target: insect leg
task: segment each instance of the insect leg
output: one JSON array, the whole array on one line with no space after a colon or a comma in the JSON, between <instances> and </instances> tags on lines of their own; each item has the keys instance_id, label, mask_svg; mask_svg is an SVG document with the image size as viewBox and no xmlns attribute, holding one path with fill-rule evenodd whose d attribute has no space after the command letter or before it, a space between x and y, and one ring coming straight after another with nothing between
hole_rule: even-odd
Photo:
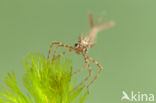
<instances>
[{"instance_id":1,"label":"insect leg","mask_svg":"<svg viewBox=\"0 0 156 103\"><path fill-rule=\"evenodd\" d=\"M75 75L81 71L87 68L88 66L88 62L87 64L85 60L85 66L81 68L72 74L73 75Z\"/></svg>"},{"instance_id":2,"label":"insect leg","mask_svg":"<svg viewBox=\"0 0 156 103\"><path fill-rule=\"evenodd\" d=\"M97 76L98 78L101 72L102 72L103 68L98 62L91 58L92 57L87 56L87 58L97 65L100 69L97 74L89 84L87 87L88 89L89 87L97 78Z\"/></svg>"},{"instance_id":3,"label":"insect leg","mask_svg":"<svg viewBox=\"0 0 156 103\"><path fill-rule=\"evenodd\" d=\"M57 55L54 59L55 60L60 57L68 53L73 51L75 49L69 49Z\"/></svg>"},{"instance_id":4,"label":"insect leg","mask_svg":"<svg viewBox=\"0 0 156 103\"><path fill-rule=\"evenodd\" d=\"M51 43L50 46L48 53L48 55L47 59L49 59L51 50L52 50L52 47L54 44L58 46L65 47L73 49L75 48L69 45L64 44L60 42L55 42L55 41ZM56 49L55 52L57 49L56 47Z\"/></svg>"},{"instance_id":5,"label":"insect leg","mask_svg":"<svg viewBox=\"0 0 156 103\"><path fill-rule=\"evenodd\" d=\"M81 68L72 74L73 75L75 75L81 71L87 68L88 66L89 65L85 65L85 66Z\"/></svg>"},{"instance_id":6,"label":"insect leg","mask_svg":"<svg viewBox=\"0 0 156 103\"><path fill-rule=\"evenodd\" d=\"M92 76L92 72L91 67L89 63L88 59L86 55L83 55L87 66L89 70L89 75L78 85L73 89L73 91L80 87L82 85Z\"/></svg>"},{"instance_id":7,"label":"insect leg","mask_svg":"<svg viewBox=\"0 0 156 103\"><path fill-rule=\"evenodd\" d=\"M52 47L55 43L55 45L60 44L60 42L56 42L54 41L52 42L51 42L48 53L47 60L49 59L51 50L52 50Z\"/></svg>"},{"instance_id":8,"label":"insect leg","mask_svg":"<svg viewBox=\"0 0 156 103\"><path fill-rule=\"evenodd\" d=\"M61 44L57 44L62 47L66 47L72 49L73 49L75 48L71 46L66 44L60 43Z\"/></svg>"},{"instance_id":9,"label":"insect leg","mask_svg":"<svg viewBox=\"0 0 156 103\"><path fill-rule=\"evenodd\" d=\"M59 55L62 56L62 55L68 53L69 51L74 50L74 48L72 46L61 43L59 44L57 44L56 49L55 47L54 54L52 60L53 62L55 59L55 55L58 48L59 47L64 47L69 48L69 50L68 52L68 50L66 51L64 52L66 53L63 52ZM56 58L58 58L57 56ZM63 53L63 54L62 54L62 53Z\"/></svg>"},{"instance_id":10,"label":"insect leg","mask_svg":"<svg viewBox=\"0 0 156 103\"><path fill-rule=\"evenodd\" d=\"M53 56L52 57L52 61L54 61L57 50L59 46L58 44L57 44L54 50Z\"/></svg>"}]
</instances>

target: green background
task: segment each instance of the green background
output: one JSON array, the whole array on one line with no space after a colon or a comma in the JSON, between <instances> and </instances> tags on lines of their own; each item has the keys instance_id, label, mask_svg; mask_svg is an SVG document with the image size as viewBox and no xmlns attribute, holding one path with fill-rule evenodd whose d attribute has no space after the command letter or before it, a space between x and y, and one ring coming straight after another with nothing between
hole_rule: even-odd
<instances>
[{"instance_id":1,"label":"green background","mask_svg":"<svg viewBox=\"0 0 156 103\"><path fill-rule=\"evenodd\" d=\"M77 41L79 33L83 33L84 36L89 30L88 17L88 13L92 12L96 19L103 14L103 23L114 20L116 24L113 28L103 31L99 33L96 39L97 43L96 46L89 50L88 55L96 60L105 67L99 78L94 83L90 88L90 94L88 98L84 103L121 103L122 91L125 90L128 94L132 91L144 93L152 93L156 95L156 31L155 27L156 21L156 5L155 7L156 1L154 0L65 0L22 0L0 0L0 80L6 75L6 73L14 70L20 82L20 76L23 71L22 68L22 61L23 57L27 55L30 51L42 53L43 55L47 56L49 45L52 41L59 41L63 43L73 45ZM73 62L73 67L75 71L84 65L83 57L74 53L70 53L64 57L72 58ZM80 81L85 78L88 74L87 68L86 70L82 72L76 76ZM92 67L94 75L94 77L97 72L98 68L92 63ZM66 49L60 48L59 52Z\"/></svg>"}]
</instances>

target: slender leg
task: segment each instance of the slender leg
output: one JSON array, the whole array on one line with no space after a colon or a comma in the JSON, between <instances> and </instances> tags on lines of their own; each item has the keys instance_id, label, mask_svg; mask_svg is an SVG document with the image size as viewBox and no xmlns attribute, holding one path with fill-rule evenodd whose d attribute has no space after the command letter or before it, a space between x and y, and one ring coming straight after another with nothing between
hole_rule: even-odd
<instances>
[{"instance_id":1,"label":"slender leg","mask_svg":"<svg viewBox=\"0 0 156 103\"><path fill-rule=\"evenodd\" d=\"M88 67L87 63L86 65L78 70L71 75L75 75L81 71L87 68Z\"/></svg>"},{"instance_id":2,"label":"slender leg","mask_svg":"<svg viewBox=\"0 0 156 103\"><path fill-rule=\"evenodd\" d=\"M52 57L52 61L54 61L56 54L57 50L59 46L57 44L54 50L53 56Z\"/></svg>"},{"instance_id":3,"label":"slender leg","mask_svg":"<svg viewBox=\"0 0 156 103\"><path fill-rule=\"evenodd\" d=\"M50 46L48 53L48 55L47 59L49 59L51 50L52 50L52 47L54 44L62 47L66 47L72 49L74 49L72 46L64 44L60 42L55 42L55 41L51 43Z\"/></svg>"},{"instance_id":4,"label":"slender leg","mask_svg":"<svg viewBox=\"0 0 156 103\"><path fill-rule=\"evenodd\" d=\"M93 17L93 15L91 14L89 14L89 21L91 28L94 26Z\"/></svg>"},{"instance_id":5,"label":"slender leg","mask_svg":"<svg viewBox=\"0 0 156 103\"><path fill-rule=\"evenodd\" d=\"M80 87L82 85L92 76L92 72L91 67L89 63L88 59L86 55L83 55L87 66L89 70L89 75L78 85L71 91L73 91Z\"/></svg>"},{"instance_id":6,"label":"slender leg","mask_svg":"<svg viewBox=\"0 0 156 103\"><path fill-rule=\"evenodd\" d=\"M87 68L89 64L89 63L86 62L86 59L85 61L85 66L81 68L72 74L73 75L75 75L81 71Z\"/></svg>"},{"instance_id":7,"label":"slender leg","mask_svg":"<svg viewBox=\"0 0 156 103\"><path fill-rule=\"evenodd\" d=\"M61 42L57 42L53 41L54 42L51 42L48 53L47 61L49 59L51 50L52 50L52 47L55 43L55 45L60 43Z\"/></svg>"},{"instance_id":8,"label":"slender leg","mask_svg":"<svg viewBox=\"0 0 156 103\"><path fill-rule=\"evenodd\" d=\"M97 65L100 69L97 74L94 78L89 84L87 87L88 89L89 87L97 78L97 76L98 78L101 72L102 72L103 68L98 62L91 58L92 57L87 56L87 58Z\"/></svg>"},{"instance_id":9,"label":"slender leg","mask_svg":"<svg viewBox=\"0 0 156 103\"><path fill-rule=\"evenodd\" d=\"M73 51L75 49L69 49L65 51L56 56L55 56L54 60L55 60L61 56L62 56L68 53Z\"/></svg>"}]
</instances>

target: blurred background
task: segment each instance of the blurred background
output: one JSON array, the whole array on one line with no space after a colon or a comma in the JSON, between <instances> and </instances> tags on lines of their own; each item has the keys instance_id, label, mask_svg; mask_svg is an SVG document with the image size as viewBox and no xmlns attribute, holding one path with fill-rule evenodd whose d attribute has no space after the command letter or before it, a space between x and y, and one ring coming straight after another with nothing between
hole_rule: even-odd
<instances>
[{"instance_id":1,"label":"blurred background","mask_svg":"<svg viewBox=\"0 0 156 103\"><path fill-rule=\"evenodd\" d=\"M99 77L90 88L90 94L85 102L86 103L121 103L122 92L123 90L129 93L133 91L137 93L138 91L142 93L152 93L156 95L156 31L155 27L156 21L156 14L155 12L156 8L155 3L156 5L156 0L77 0L79 1L73 0L60 1L58 0L0 0L0 80L2 85L2 80L8 72L14 71L17 76L19 84L21 84L20 77L23 72L22 66L23 62L22 60L29 52L40 53L47 57L49 46L52 41L59 41L66 44L73 45L77 40L80 33L83 33L84 37L89 30L88 14L93 12L95 21L98 17L103 16L103 23L108 22L113 20L116 24L114 27L99 33L96 39L96 46L89 50L88 55L95 59L105 68ZM84 66L84 62L83 57L74 53L69 54L64 56L71 59L72 59L73 69L75 71ZM85 78L89 74L87 69L75 76L79 82ZM97 66L92 63L91 64L94 76L90 80L94 77L98 70ZM58 52L65 50L64 48L60 48Z\"/></svg>"}]
</instances>

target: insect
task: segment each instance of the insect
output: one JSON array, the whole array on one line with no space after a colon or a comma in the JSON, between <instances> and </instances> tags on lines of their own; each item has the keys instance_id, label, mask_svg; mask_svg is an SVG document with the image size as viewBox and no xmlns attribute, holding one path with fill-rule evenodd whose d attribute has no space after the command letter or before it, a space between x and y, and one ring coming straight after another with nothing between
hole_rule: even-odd
<instances>
[{"instance_id":1,"label":"insect","mask_svg":"<svg viewBox=\"0 0 156 103\"><path fill-rule=\"evenodd\" d=\"M72 74L74 75L87 68L88 68L89 72L89 75L78 85L74 88L74 91L77 87L78 88L86 82L92 75L92 70L90 65L89 60L96 64L100 69L96 75L93 79L87 86L88 89L89 87L97 78L100 74L103 69L103 68L98 62L91 58L92 57L87 56L87 51L95 45L95 38L98 32L100 32L100 31L111 27L114 26L114 22L113 21L106 23L102 25L99 25L99 24L102 20L101 16L98 20L97 20L95 24L94 25L93 19L93 15L91 14L89 14L89 21L91 29L90 30L84 38L83 38L81 34L79 36L78 40L74 45L74 46L67 45L60 42L53 41L50 46L47 59L49 59L50 53L52 49L52 46L55 45L57 46L55 47L53 55L52 60L53 61L61 56L63 56L63 55L68 53L74 51L78 54L82 55L85 61L85 66L81 68ZM56 56L56 54L58 47L65 47L69 49L65 51L64 51Z\"/></svg>"}]
</instances>

